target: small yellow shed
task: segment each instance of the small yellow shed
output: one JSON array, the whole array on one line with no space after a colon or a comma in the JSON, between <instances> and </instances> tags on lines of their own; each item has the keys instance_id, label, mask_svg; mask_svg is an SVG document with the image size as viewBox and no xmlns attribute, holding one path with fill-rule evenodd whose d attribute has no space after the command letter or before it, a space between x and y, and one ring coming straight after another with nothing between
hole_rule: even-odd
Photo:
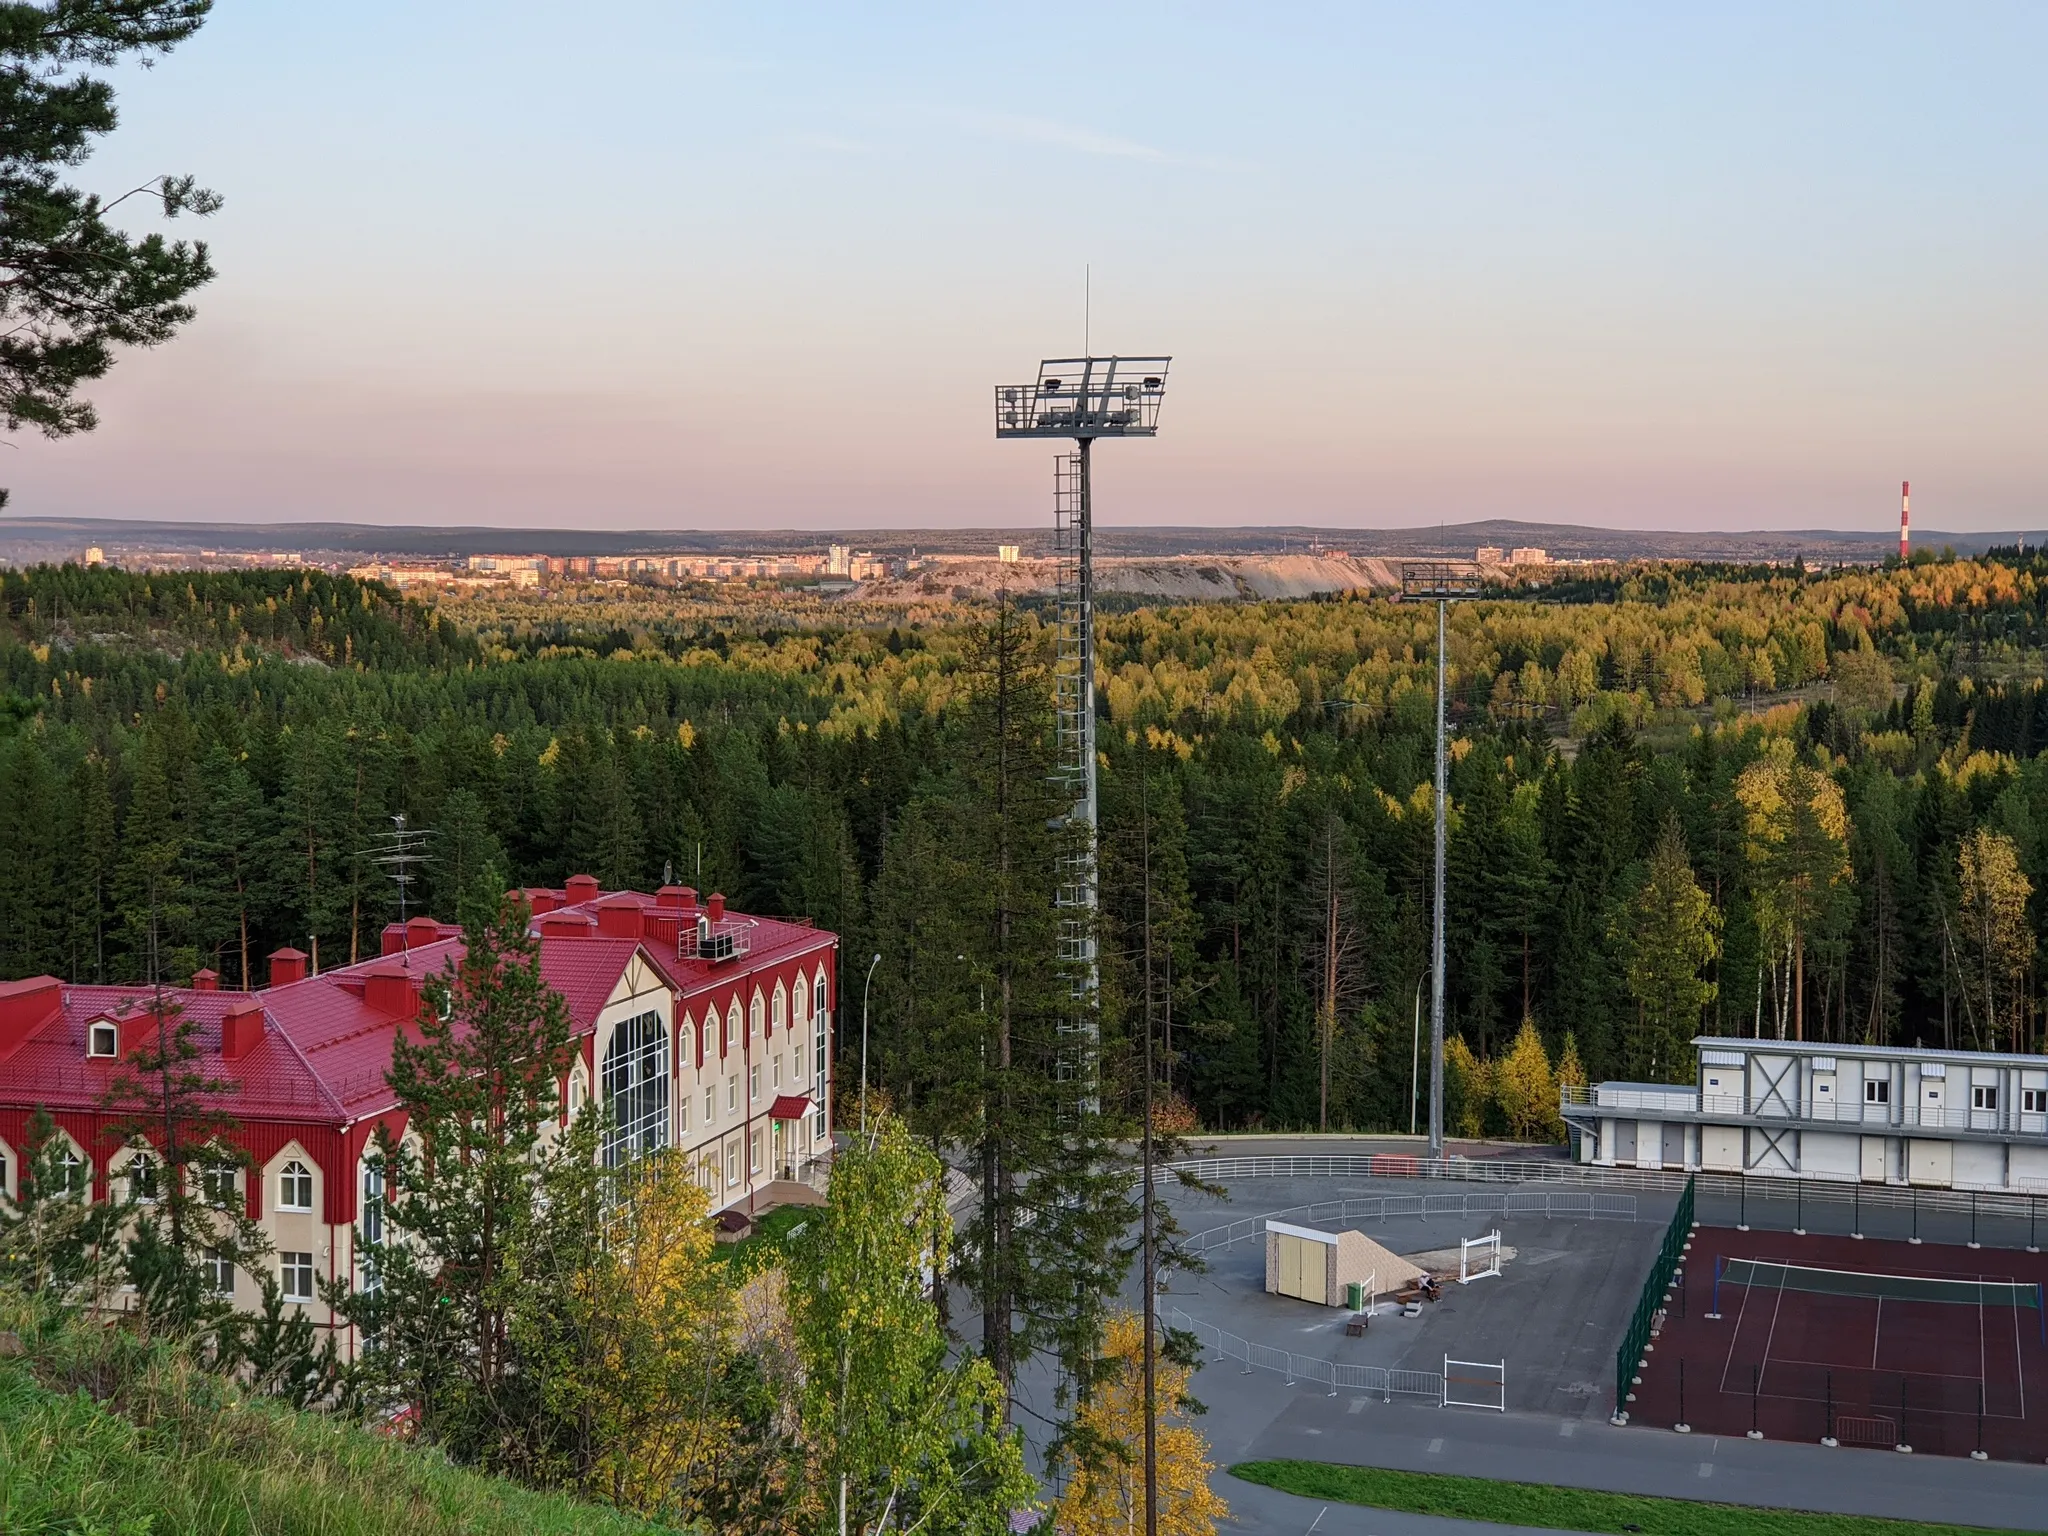
<instances>
[{"instance_id":1,"label":"small yellow shed","mask_svg":"<svg viewBox=\"0 0 2048 1536\"><path fill-rule=\"evenodd\" d=\"M1368 1304L1374 1295L1391 1295L1421 1278L1422 1270L1356 1231L1329 1232L1269 1219L1266 1224L1266 1291L1332 1307L1344 1306L1348 1286L1355 1284L1369 1288Z\"/></svg>"}]
</instances>

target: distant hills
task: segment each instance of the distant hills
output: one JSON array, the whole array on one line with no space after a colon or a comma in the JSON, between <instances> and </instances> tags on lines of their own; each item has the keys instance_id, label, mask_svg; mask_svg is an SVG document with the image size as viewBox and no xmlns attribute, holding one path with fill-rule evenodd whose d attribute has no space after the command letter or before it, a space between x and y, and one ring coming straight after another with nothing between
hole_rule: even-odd
<instances>
[{"instance_id":1,"label":"distant hills","mask_svg":"<svg viewBox=\"0 0 2048 1536\"><path fill-rule=\"evenodd\" d=\"M76 557L88 544L116 550L227 555L293 550L306 558L388 556L443 559L493 553L553 555L736 554L819 549L831 542L889 555L936 551L994 554L998 545L1016 543L1027 557L1050 552L1050 527L728 531L672 530L607 531L564 528L412 527L343 523L267 525L111 519L0 517L0 563L23 564ZM1817 529L1716 532L1614 529L1499 519L1457 524L1402 528L1099 526L1097 547L1104 556L1143 559L1201 554L1266 556L1339 552L1367 559L1433 555L1469 556L1480 546L1544 548L1553 559L1674 559L1876 561L1896 548L1896 532ZM2048 538L2044 532L1954 533L1929 529L1916 534L1914 546L1970 554L2023 539L2030 545Z\"/></svg>"}]
</instances>

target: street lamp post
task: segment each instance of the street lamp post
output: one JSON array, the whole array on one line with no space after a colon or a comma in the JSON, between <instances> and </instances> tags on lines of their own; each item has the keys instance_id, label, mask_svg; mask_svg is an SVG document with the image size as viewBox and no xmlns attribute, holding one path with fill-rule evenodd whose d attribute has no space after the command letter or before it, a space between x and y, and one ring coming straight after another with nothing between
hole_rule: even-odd
<instances>
[{"instance_id":1,"label":"street lamp post","mask_svg":"<svg viewBox=\"0 0 2048 1536\"><path fill-rule=\"evenodd\" d=\"M866 1129L868 1049L868 1023L869 1013L868 1000L873 974L882 956L877 951L873 956L864 981L863 991L859 1129L864 1136Z\"/></svg>"}]
</instances>

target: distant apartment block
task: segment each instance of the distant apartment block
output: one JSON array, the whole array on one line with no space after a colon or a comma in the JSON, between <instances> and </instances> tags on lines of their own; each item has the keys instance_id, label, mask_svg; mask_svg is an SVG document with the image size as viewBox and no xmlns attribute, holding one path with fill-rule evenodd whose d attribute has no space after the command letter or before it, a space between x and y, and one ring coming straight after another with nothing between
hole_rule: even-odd
<instances>
[{"instance_id":1,"label":"distant apartment block","mask_svg":"<svg viewBox=\"0 0 2048 1536\"><path fill-rule=\"evenodd\" d=\"M1504 551L1501 547L1491 546L1479 546L1475 552L1475 563L1484 566L1499 566L1505 563Z\"/></svg>"},{"instance_id":2,"label":"distant apartment block","mask_svg":"<svg viewBox=\"0 0 2048 1536\"><path fill-rule=\"evenodd\" d=\"M1507 563L1512 566L1543 566L1550 564L1550 558L1545 549L1538 547L1518 547L1509 551Z\"/></svg>"},{"instance_id":3,"label":"distant apartment block","mask_svg":"<svg viewBox=\"0 0 2048 1536\"><path fill-rule=\"evenodd\" d=\"M835 544L828 547L826 574L834 576L845 577L850 574L851 551L848 546Z\"/></svg>"},{"instance_id":4,"label":"distant apartment block","mask_svg":"<svg viewBox=\"0 0 2048 1536\"><path fill-rule=\"evenodd\" d=\"M1005 564L1011 564L1018 563L1020 559L1020 546L1013 544L1003 544L998 546L997 554L999 562Z\"/></svg>"}]
</instances>

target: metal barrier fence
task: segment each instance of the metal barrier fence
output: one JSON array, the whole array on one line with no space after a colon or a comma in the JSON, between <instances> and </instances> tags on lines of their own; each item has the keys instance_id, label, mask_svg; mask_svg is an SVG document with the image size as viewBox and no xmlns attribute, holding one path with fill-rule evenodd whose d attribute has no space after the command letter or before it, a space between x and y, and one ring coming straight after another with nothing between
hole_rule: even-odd
<instances>
[{"instance_id":1,"label":"metal barrier fence","mask_svg":"<svg viewBox=\"0 0 2048 1536\"><path fill-rule=\"evenodd\" d=\"M1395 1394L1429 1399L1445 1406L1445 1378L1441 1373L1394 1369L1336 1362L1321 1358L1301 1356L1228 1333L1175 1307L1169 1310L1169 1327L1196 1336L1206 1351L1218 1358L1239 1361L1245 1375L1258 1368L1283 1374L1288 1384L1310 1383L1328 1386L1330 1395L1348 1391L1380 1395L1382 1402L1390 1402ZM1504 1365L1489 1368L1504 1372Z\"/></svg>"},{"instance_id":2,"label":"metal barrier fence","mask_svg":"<svg viewBox=\"0 0 2048 1536\"><path fill-rule=\"evenodd\" d=\"M1189 1235L1184 1246L1205 1254L1263 1234L1266 1220L1295 1218L1305 1223L1378 1221L1403 1217L1455 1216L1462 1217L1536 1216L1559 1219L1581 1218L1637 1221L1637 1198L1632 1194L1585 1192L1520 1191L1500 1193L1447 1194L1360 1197L1307 1204L1263 1213Z\"/></svg>"},{"instance_id":3,"label":"metal barrier fence","mask_svg":"<svg viewBox=\"0 0 2048 1536\"><path fill-rule=\"evenodd\" d=\"M1617 1380L1614 1411L1617 1422L1624 1418L1629 1387L1641 1365L1656 1315L1679 1265L1692 1230L1696 1198L1696 1184L1689 1178L1644 1285L1636 1310L1618 1350L1616 1360Z\"/></svg>"},{"instance_id":4,"label":"metal barrier fence","mask_svg":"<svg viewBox=\"0 0 2048 1536\"><path fill-rule=\"evenodd\" d=\"M1898 1235L2036 1250L2048 1236L2048 1191L1913 1187L1867 1183L1852 1178L1816 1179L1754 1171L1747 1174L1704 1170L1615 1168L1571 1162L1560 1158L1427 1158L1405 1153L1189 1159L1169 1166L1218 1183L1261 1178L1401 1178L1633 1191L1676 1196L1695 1186L1703 1220L1798 1230L1866 1231L1866 1214L1887 1215ZM1942 1222L1943 1238L1920 1231L1923 1217Z\"/></svg>"}]
</instances>

